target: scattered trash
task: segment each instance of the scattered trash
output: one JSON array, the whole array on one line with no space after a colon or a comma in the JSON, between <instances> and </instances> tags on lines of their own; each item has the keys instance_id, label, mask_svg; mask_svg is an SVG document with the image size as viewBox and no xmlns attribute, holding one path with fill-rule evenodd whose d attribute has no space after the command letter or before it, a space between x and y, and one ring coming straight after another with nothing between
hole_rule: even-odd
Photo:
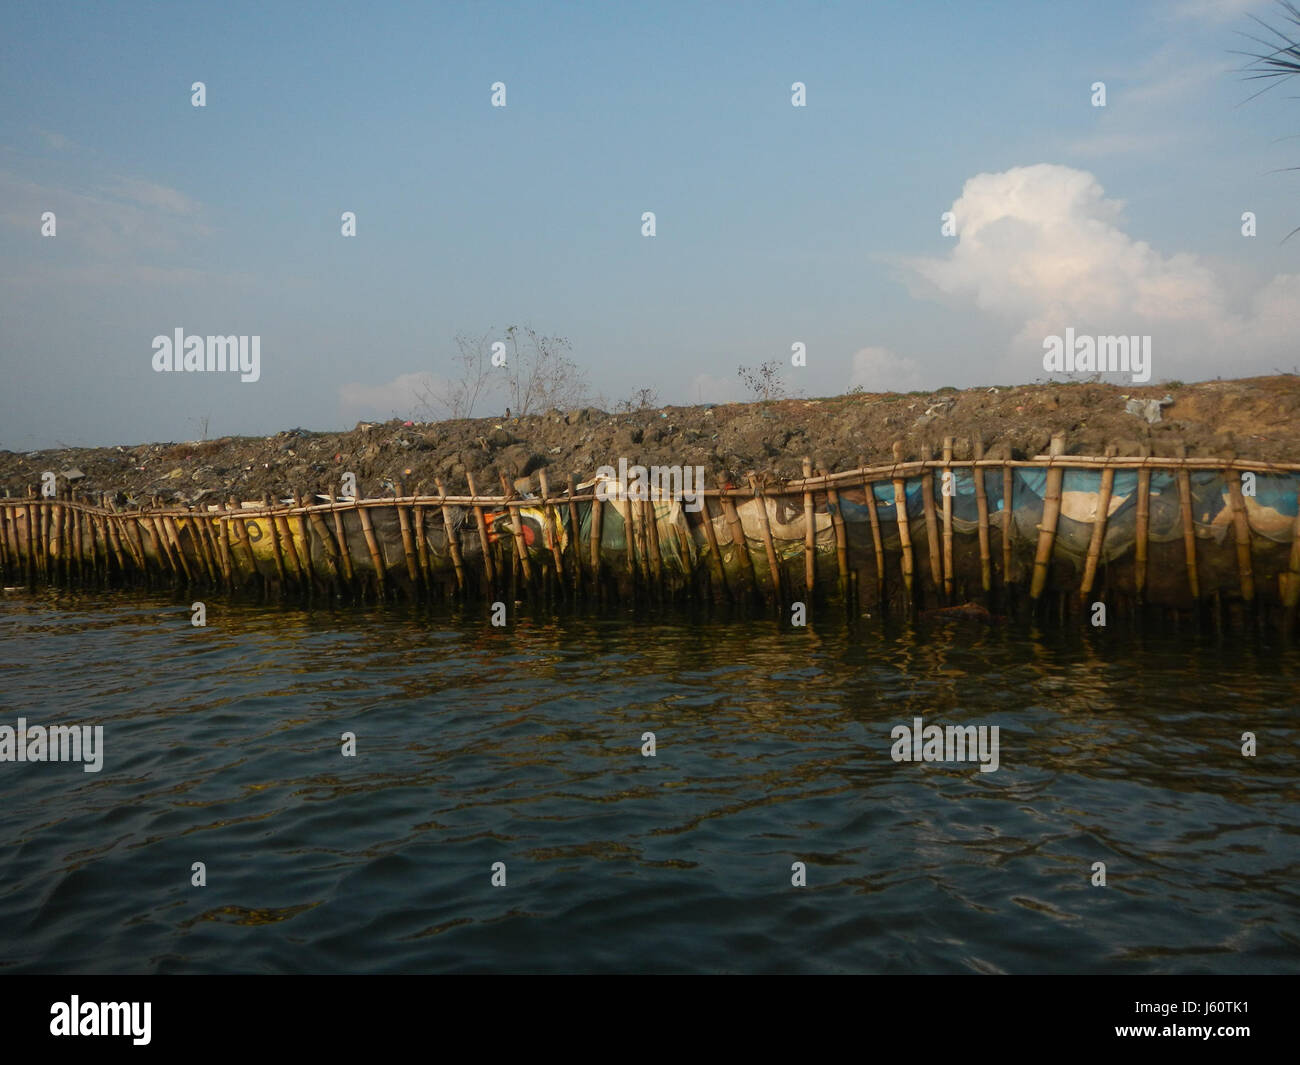
<instances>
[{"instance_id":1,"label":"scattered trash","mask_svg":"<svg viewBox=\"0 0 1300 1065\"><path fill-rule=\"evenodd\" d=\"M73 483L85 478L85 474L79 467L73 467L61 472L61 476L65 478L68 482Z\"/></svg>"},{"instance_id":2,"label":"scattered trash","mask_svg":"<svg viewBox=\"0 0 1300 1065\"><path fill-rule=\"evenodd\" d=\"M1173 397L1168 394L1162 399L1156 400L1128 399L1125 405L1125 412L1143 417L1150 424L1160 423L1162 419L1162 408L1173 404Z\"/></svg>"}]
</instances>

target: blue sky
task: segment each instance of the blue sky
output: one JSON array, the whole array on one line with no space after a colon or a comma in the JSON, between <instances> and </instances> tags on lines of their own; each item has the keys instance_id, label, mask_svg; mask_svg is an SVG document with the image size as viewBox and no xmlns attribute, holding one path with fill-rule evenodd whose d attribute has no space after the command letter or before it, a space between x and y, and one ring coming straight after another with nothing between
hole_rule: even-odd
<instances>
[{"instance_id":1,"label":"blue sky","mask_svg":"<svg viewBox=\"0 0 1300 1065\"><path fill-rule=\"evenodd\" d=\"M451 375L456 334L484 335L515 323L567 337L592 386L610 403L650 386L666 404L744 399L736 367L783 359L785 386L808 396L1043 379L1042 337L1065 329L1153 336L1153 382L1292 370L1300 308L1300 237L1280 243L1300 218L1299 153L1300 104L1284 86L1255 99L1238 72L1251 12L1277 23L1271 3L1158 0L1144 4L383 4L6 4L0 15L0 448L196 439L203 416L212 435L347 427L360 418L410 416L414 375ZM261 336L261 378L153 372L151 339L174 331ZM957 207L957 236L941 235L940 215ZM357 237L340 236L340 214L357 212ZM794 341L807 344L807 367L788 366ZM1259 236L1242 236L1241 212L1255 211ZM657 235L641 236L641 212L656 212ZM206 83L207 107L191 106L192 82ZM507 107L490 106L494 81L506 83ZM42 212L56 213L57 236L40 235ZM807 107L791 106L793 82L807 84ZM1091 106L1093 82L1106 83L1106 107Z\"/></svg>"}]
</instances>

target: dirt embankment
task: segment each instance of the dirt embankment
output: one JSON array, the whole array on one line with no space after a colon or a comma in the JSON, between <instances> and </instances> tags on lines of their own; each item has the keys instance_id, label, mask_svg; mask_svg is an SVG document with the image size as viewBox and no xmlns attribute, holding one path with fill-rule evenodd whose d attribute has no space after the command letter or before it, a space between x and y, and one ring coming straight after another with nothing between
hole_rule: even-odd
<instances>
[{"instance_id":1,"label":"dirt embankment","mask_svg":"<svg viewBox=\"0 0 1300 1065\"><path fill-rule=\"evenodd\" d=\"M39 484L43 471L58 473L59 488L73 482L81 493L111 492L124 505L159 498L167 503L192 503L338 490L343 472L355 473L360 494L371 497L392 494L395 484L431 494L439 476L451 493L465 491L468 470L484 494L500 491L500 472L512 480L545 468L553 490L561 490L571 472L581 480L624 457L631 463L704 466L707 483L740 483L750 470L781 479L801 477L801 456L809 455L831 470L891 462L891 443L900 440L909 459L953 436L956 459L970 458L975 439L982 439L990 453L1022 457L1045 452L1051 433L1064 430L1071 454L1099 454L1111 443L1124 455L1136 455L1144 443L1157 455L1173 455L1181 443L1190 455L1300 462L1300 376L1285 375L1164 387L1122 387L1096 383L1057 383L919 393L854 394L822 399L787 399L763 403L657 408L613 415L592 408L515 418L416 423L361 423L348 432L320 433L291 429L272 436L15 453L0 450L0 489L16 496ZM1126 409L1129 399L1162 401L1157 423Z\"/></svg>"}]
</instances>

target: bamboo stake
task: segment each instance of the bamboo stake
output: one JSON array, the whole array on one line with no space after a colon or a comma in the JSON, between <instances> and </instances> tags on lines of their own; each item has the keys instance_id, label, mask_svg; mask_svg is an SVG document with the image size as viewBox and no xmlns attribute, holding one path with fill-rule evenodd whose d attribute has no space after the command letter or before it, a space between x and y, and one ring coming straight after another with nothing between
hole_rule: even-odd
<instances>
[{"instance_id":1,"label":"bamboo stake","mask_svg":"<svg viewBox=\"0 0 1300 1065\"><path fill-rule=\"evenodd\" d=\"M766 498L761 492L756 475L751 473L749 477L751 487L758 500L761 518L760 524L769 570L774 600L778 608L783 604L780 577L781 575L770 526Z\"/></svg>"},{"instance_id":2,"label":"bamboo stake","mask_svg":"<svg viewBox=\"0 0 1300 1065\"><path fill-rule=\"evenodd\" d=\"M287 568L291 571L291 575L301 591L310 591L309 569L305 562L300 558L287 506L273 514L271 520L279 524L281 537L281 546L285 556Z\"/></svg>"},{"instance_id":3,"label":"bamboo stake","mask_svg":"<svg viewBox=\"0 0 1300 1065\"><path fill-rule=\"evenodd\" d=\"M847 606L850 596L850 582L847 549L847 536L838 493L834 488L827 486L828 508L831 513L833 530L836 542L837 570L840 594L843 601ZM824 477L826 471L822 471Z\"/></svg>"},{"instance_id":4,"label":"bamboo stake","mask_svg":"<svg viewBox=\"0 0 1300 1065\"><path fill-rule=\"evenodd\" d=\"M247 573L250 578L259 576L260 572L257 565L256 557L251 546L251 539L248 534L247 526L240 515L242 509L233 495L229 500L228 508L233 514L229 521L234 537L233 548L241 548L247 557Z\"/></svg>"},{"instance_id":5,"label":"bamboo stake","mask_svg":"<svg viewBox=\"0 0 1300 1065\"><path fill-rule=\"evenodd\" d=\"M351 550L346 537L346 531L342 511L338 508L335 493L331 490L328 495L332 510L335 529L343 573L350 589L355 580L355 576L352 562Z\"/></svg>"},{"instance_id":6,"label":"bamboo stake","mask_svg":"<svg viewBox=\"0 0 1300 1065\"><path fill-rule=\"evenodd\" d=\"M894 477L893 482L897 524L902 552L901 557L901 570L904 584L906 609L910 611L914 603L914 558L910 532L910 523L906 495L906 481L901 477ZM895 441L892 446L893 455L896 463L901 463L903 450L902 441Z\"/></svg>"},{"instance_id":7,"label":"bamboo stake","mask_svg":"<svg viewBox=\"0 0 1300 1065\"><path fill-rule=\"evenodd\" d=\"M268 512L267 523L270 529L271 543L276 571L281 587L287 587L287 567L284 556L287 552L282 552L281 537L279 527L273 516L270 512L273 505L271 495L268 491L264 496L264 502Z\"/></svg>"},{"instance_id":8,"label":"bamboo stake","mask_svg":"<svg viewBox=\"0 0 1300 1065\"><path fill-rule=\"evenodd\" d=\"M513 485L509 484L503 471L500 478L506 497L507 504L511 517L515 553L521 567L525 583L531 591L534 582L530 559L525 540L520 506L514 499L516 495Z\"/></svg>"},{"instance_id":9,"label":"bamboo stake","mask_svg":"<svg viewBox=\"0 0 1300 1065\"><path fill-rule=\"evenodd\" d=\"M450 507L445 503L446 493L441 477L435 479L435 484L444 501L441 506L445 534L456 575L458 591L463 595L466 590L466 582L458 535L454 527Z\"/></svg>"},{"instance_id":10,"label":"bamboo stake","mask_svg":"<svg viewBox=\"0 0 1300 1065\"><path fill-rule=\"evenodd\" d=\"M1300 602L1300 483L1297 485L1297 511L1286 579L1282 587L1284 605L1288 612L1288 620Z\"/></svg>"},{"instance_id":11,"label":"bamboo stake","mask_svg":"<svg viewBox=\"0 0 1300 1065\"><path fill-rule=\"evenodd\" d=\"M943 574L945 599L951 603L954 583L953 540L953 497L956 491L955 476L951 468L953 449L953 437L948 436L943 439L943 459L945 464L943 474L943 483L947 486L942 496L943 534Z\"/></svg>"},{"instance_id":12,"label":"bamboo stake","mask_svg":"<svg viewBox=\"0 0 1300 1065\"><path fill-rule=\"evenodd\" d=\"M213 518L212 533L217 549L219 563L227 590L233 591L235 585L228 522L221 520L219 515Z\"/></svg>"},{"instance_id":13,"label":"bamboo stake","mask_svg":"<svg viewBox=\"0 0 1300 1065\"><path fill-rule=\"evenodd\" d=\"M986 596L990 594L992 589L992 577L989 512L984 470L977 468L972 470L977 505L980 561L981 565L981 587ZM977 460L984 457L984 440L978 437L974 442L974 455Z\"/></svg>"},{"instance_id":14,"label":"bamboo stake","mask_svg":"<svg viewBox=\"0 0 1300 1065\"><path fill-rule=\"evenodd\" d=\"M714 591L715 596L724 595L729 597L731 593L726 580L724 567L712 515L709 510L709 500L703 497L701 513L705 535L708 544L712 576L717 579Z\"/></svg>"},{"instance_id":15,"label":"bamboo stake","mask_svg":"<svg viewBox=\"0 0 1300 1065\"><path fill-rule=\"evenodd\" d=\"M646 533L648 552L657 595L662 594L664 587L664 569L661 545L659 540L657 503L652 499L647 499L644 504L644 525Z\"/></svg>"},{"instance_id":16,"label":"bamboo stake","mask_svg":"<svg viewBox=\"0 0 1300 1065\"><path fill-rule=\"evenodd\" d=\"M576 501L577 489L576 476L569 472L567 479L568 492L569 534L568 538L572 554L572 579L575 598L580 594L582 581L582 554L580 538L580 526L578 506Z\"/></svg>"},{"instance_id":17,"label":"bamboo stake","mask_svg":"<svg viewBox=\"0 0 1300 1065\"><path fill-rule=\"evenodd\" d=\"M67 573L63 535L63 526L65 518L65 513L61 500L57 499L52 503L51 523L51 531L52 547L50 552L53 562L52 571L55 579L59 584L66 581Z\"/></svg>"},{"instance_id":18,"label":"bamboo stake","mask_svg":"<svg viewBox=\"0 0 1300 1065\"><path fill-rule=\"evenodd\" d=\"M564 584L564 568L562 551L560 546L558 528L559 520L556 507L551 501L548 479L545 468L540 468L538 472L545 522L544 533L552 555L556 577L562 588Z\"/></svg>"},{"instance_id":19,"label":"bamboo stake","mask_svg":"<svg viewBox=\"0 0 1300 1065\"><path fill-rule=\"evenodd\" d=\"M602 536L602 529L604 502L593 494L590 521L590 567L592 575L593 587L599 588L601 568L601 557L600 552Z\"/></svg>"},{"instance_id":20,"label":"bamboo stake","mask_svg":"<svg viewBox=\"0 0 1300 1065\"><path fill-rule=\"evenodd\" d=\"M180 543L179 531L173 518L168 514L164 514L161 519L168 542L180 564L180 568L184 575L187 585L196 583L193 571Z\"/></svg>"},{"instance_id":21,"label":"bamboo stake","mask_svg":"<svg viewBox=\"0 0 1300 1065\"><path fill-rule=\"evenodd\" d=\"M927 467L921 476L921 488L928 548L930 587L938 594L943 587L941 550L934 497L934 478L933 471ZM923 458L928 461L932 456L932 450L929 444L923 446Z\"/></svg>"},{"instance_id":22,"label":"bamboo stake","mask_svg":"<svg viewBox=\"0 0 1300 1065\"><path fill-rule=\"evenodd\" d=\"M424 585L427 594L431 594L435 583L425 529L425 507L416 503L412 508L413 533L416 542L417 556Z\"/></svg>"},{"instance_id":23,"label":"bamboo stake","mask_svg":"<svg viewBox=\"0 0 1300 1065\"><path fill-rule=\"evenodd\" d=\"M306 582L308 591L314 593L317 582L317 575L311 549L312 540L309 529L303 497L300 491L295 488L293 495L298 536L302 545L301 551L296 551ZM291 543L296 545L297 541L291 536ZM290 524L286 515L286 525Z\"/></svg>"},{"instance_id":24,"label":"bamboo stake","mask_svg":"<svg viewBox=\"0 0 1300 1065\"><path fill-rule=\"evenodd\" d=\"M1144 601L1149 543L1150 486L1151 478L1151 469L1142 467L1137 473L1137 505L1135 539L1135 581L1136 597L1139 604ZM1150 450L1149 445L1144 444L1140 447L1144 453Z\"/></svg>"},{"instance_id":25,"label":"bamboo stake","mask_svg":"<svg viewBox=\"0 0 1300 1065\"><path fill-rule=\"evenodd\" d=\"M382 600L386 595L386 587L384 563L368 510L363 506L358 506L358 514L370 556L375 572L379 596Z\"/></svg>"},{"instance_id":26,"label":"bamboo stake","mask_svg":"<svg viewBox=\"0 0 1300 1065\"><path fill-rule=\"evenodd\" d=\"M885 603L885 557L881 527L878 514L873 482L864 475L863 484L867 511L872 534L876 568L877 603L882 608Z\"/></svg>"},{"instance_id":27,"label":"bamboo stake","mask_svg":"<svg viewBox=\"0 0 1300 1065\"><path fill-rule=\"evenodd\" d=\"M188 511L188 524L195 543L210 585L214 587L219 584L218 572L219 568L215 560L213 551L209 542L207 524L198 514L194 506L189 506Z\"/></svg>"},{"instance_id":28,"label":"bamboo stake","mask_svg":"<svg viewBox=\"0 0 1300 1065\"><path fill-rule=\"evenodd\" d=\"M406 508L399 500L405 496L404 486L399 483L397 487L398 500L394 504L397 513L408 577L412 585L418 590L420 586L420 575L415 546L409 515Z\"/></svg>"},{"instance_id":29,"label":"bamboo stake","mask_svg":"<svg viewBox=\"0 0 1300 1065\"><path fill-rule=\"evenodd\" d=\"M735 503L729 495L723 494L721 498L722 506L728 525L734 550L738 553L739 572L742 583L751 594L757 589L757 580L747 542Z\"/></svg>"},{"instance_id":30,"label":"bamboo stake","mask_svg":"<svg viewBox=\"0 0 1300 1065\"><path fill-rule=\"evenodd\" d=\"M1185 466L1180 466L1177 471L1177 479L1189 586L1194 600L1200 600L1200 588L1197 567L1195 533L1191 498L1190 475ZM1185 456L1185 445L1179 443L1178 450L1180 458Z\"/></svg>"},{"instance_id":31,"label":"bamboo stake","mask_svg":"<svg viewBox=\"0 0 1300 1065\"><path fill-rule=\"evenodd\" d=\"M1061 467L1049 466L1047 473L1047 480L1030 593L1031 600L1037 601L1045 590L1061 505L1061 496L1064 471ZM1065 449L1065 435L1058 432L1051 436L1050 455L1055 456L1063 454Z\"/></svg>"},{"instance_id":32,"label":"bamboo stake","mask_svg":"<svg viewBox=\"0 0 1300 1065\"><path fill-rule=\"evenodd\" d=\"M1253 602L1255 592L1252 563L1251 542L1251 534L1239 476L1229 474L1227 477L1236 539L1236 548L1241 594L1243 599L1247 604Z\"/></svg>"},{"instance_id":33,"label":"bamboo stake","mask_svg":"<svg viewBox=\"0 0 1300 1065\"><path fill-rule=\"evenodd\" d=\"M813 497L811 490L804 489L803 501L805 532L804 543L805 578L805 590L810 602L814 595L815 581L815 527ZM812 459L805 456L802 460L802 468L805 481L812 477Z\"/></svg>"},{"instance_id":34,"label":"bamboo stake","mask_svg":"<svg viewBox=\"0 0 1300 1065\"><path fill-rule=\"evenodd\" d=\"M1085 603L1090 595L1098 566L1101 548L1104 540L1113 490L1113 485L1115 472L1113 468L1102 470L1100 488L1097 501L1097 513L1094 521L1082 579L1079 592L1080 603ZM1109 455L1117 449L1111 444L1106 450Z\"/></svg>"},{"instance_id":35,"label":"bamboo stake","mask_svg":"<svg viewBox=\"0 0 1300 1065\"><path fill-rule=\"evenodd\" d=\"M320 542L331 581L338 585L340 580L339 551L333 537L320 512L313 509L309 511L308 516L311 526Z\"/></svg>"},{"instance_id":36,"label":"bamboo stake","mask_svg":"<svg viewBox=\"0 0 1300 1065\"><path fill-rule=\"evenodd\" d=\"M481 505L476 501L478 494L472 472L466 470L466 477L471 496L471 506L474 512L479 535L483 558L483 563L489 591L494 591L496 582L495 571L487 528Z\"/></svg>"}]
</instances>

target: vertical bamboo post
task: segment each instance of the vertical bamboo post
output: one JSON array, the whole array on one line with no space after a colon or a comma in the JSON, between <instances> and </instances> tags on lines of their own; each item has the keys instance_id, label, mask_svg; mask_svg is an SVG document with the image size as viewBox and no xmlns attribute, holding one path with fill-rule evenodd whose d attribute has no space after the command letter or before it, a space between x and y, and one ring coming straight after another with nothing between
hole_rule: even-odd
<instances>
[{"instance_id":1,"label":"vertical bamboo post","mask_svg":"<svg viewBox=\"0 0 1300 1065\"><path fill-rule=\"evenodd\" d=\"M866 506L872 534L876 571L877 604L883 610L885 603L885 553L874 488L874 484L870 478L864 474L863 483Z\"/></svg>"},{"instance_id":2,"label":"vertical bamboo post","mask_svg":"<svg viewBox=\"0 0 1300 1065\"><path fill-rule=\"evenodd\" d=\"M906 496L906 483L903 477L894 477L893 482L897 524L901 547L901 570L905 592L905 609L910 612L914 603L914 558L910 530L910 521ZM901 441L895 441L892 446L895 468L903 462L903 445Z\"/></svg>"},{"instance_id":3,"label":"vertical bamboo post","mask_svg":"<svg viewBox=\"0 0 1300 1065\"><path fill-rule=\"evenodd\" d=\"M946 436L943 441L943 458L944 464L942 484L943 548L943 575L945 599L951 603L954 587L953 532L953 498L956 490L955 476L951 468L953 453L953 436Z\"/></svg>"},{"instance_id":4,"label":"vertical bamboo post","mask_svg":"<svg viewBox=\"0 0 1300 1065\"><path fill-rule=\"evenodd\" d=\"M742 582L749 594L754 594L757 589L757 580L743 527L734 502L727 493L727 489L720 489L720 502L729 527L733 548L738 554L738 571Z\"/></svg>"},{"instance_id":5,"label":"vertical bamboo post","mask_svg":"<svg viewBox=\"0 0 1300 1065\"><path fill-rule=\"evenodd\" d=\"M1096 512L1079 593L1080 604L1085 604L1091 592L1097 569L1107 524L1113 490L1115 471L1114 466L1107 466L1102 472ZM1108 445L1105 449L1105 455L1109 458L1114 457L1117 452L1115 445Z\"/></svg>"},{"instance_id":6,"label":"vertical bamboo post","mask_svg":"<svg viewBox=\"0 0 1300 1065\"><path fill-rule=\"evenodd\" d=\"M597 491L593 488L593 497L591 505L590 528L590 565L593 585L598 591L600 586L602 529L604 502L600 499Z\"/></svg>"},{"instance_id":7,"label":"vertical bamboo post","mask_svg":"<svg viewBox=\"0 0 1300 1065\"><path fill-rule=\"evenodd\" d=\"M664 570L662 552L658 531L658 505L648 491L644 506L644 524L647 542L647 548L657 596L664 592Z\"/></svg>"},{"instance_id":8,"label":"vertical bamboo post","mask_svg":"<svg viewBox=\"0 0 1300 1065\"><path fill-rule=\"evenodd\" d=\"M556 506L551 502L548 477L545 468L540 468L538 472L545 524L544 533L551 552L557 581L560 587L564 587L564 570L562 550L559 541L559 519Z\"/></svg>"},{"instance_id":9,"label":"vertical bamboo post","mask_svg":"<svg viewBox=\"0 0 1300 1065\"><path fill-rule=\"evenodd\" d=\"M815 516L812 492L805 485L803 496L803 504L805 529L804 546L805 578L805 590L810 602L814 598L815 582ZM806 456L802 460L802 471L805 482L812 478L812 459Z\"/></svg>"},{"instance_id":10,"label":"vertical bamboo post","mask_svg":"<svg viewBox=\"0 0 1300 1065\"><path fill-rule=\"evenodd\" d=\"M285 554L287 564L302 591L311 591L311 584L308 560L301 558L298 551L291 518L290 507L286 506L283 511L274 516L272 520L278 521L281 529L281 544Z\"/></svg>"},{"instance_id":11,"label":"vertical bamboo post","mask_svg":"<svg viewBox=\"0 0 1300 1065\"><path fill-rule=\"evenodd\" d=\"M483 558L483 562L489 594L495 593L496 577L486 522L481 505L477 501L478 493L472 473L466 469L466 477L471 497L471 506L475 515Z\"/></svg>"},{"instance_id":12,"label":"vertical bamboo post","mask_svg":"<svg viewBox=\"0 0 1300 1065\"><path fill-rule=\"evenodd\" d=\"M312 539L303 496L300 490L295 489L292 494L294 505L294 517L297 528L297 538L291 537L291 542L296 543L301 542L302 548L297 552L307 588L310 593L314 594L318 581L318 577L312 551ZM286 516L286 524L290 524Z\"/></svg>"},{"instance_id":13,"label":"vertical bamboo post","mask_svg":"<svg viewBox=\"0 0 1300 1065\"><path fill-rule=\"evenodd\" d=\"M583 573L579 513L576 500L577 492L577 482L574 474L570 472L567 476L569 525L568 540L571 552L572 578L573 590L575 598L581 593L582 577Z\"/></svg>"},{"instance_id":14,"label":"vertical bamboo post","mask_svg":"<svg viewBox=\"0 0 1300 1065\"><path fill-rule=\"evenodd\" d=\"M701 496L702 507L701 512L702 522L709 549L711 577L716 581L714 596L730 596L731 592L727 584L722 558L712 515L709 509L709 501L707 496Z\"/></svg>"},{"instance_id":15,"label":"vertical bamboo post","mask_svg":"<svg viewBox=\"0 0 1300 1065\"><path fill-rule=\"evenodd\" d=\"M1136 597L1139 604L1144 603L1149 543L1149 525L1151 469L1144 463L1139 469L1137 475L1137 504L1135 538L1135 581ZM1143 443L1139 449L1140 456L1144 458L1149 457L1151 450L1149 444Z\"/></svg>"},{"instance_id":16,"label":"vertical bamboo post","mask_svg":"<svg viewBox=\"0 0 1300 1065\"><path fill-rule=\"evenodd\" d=\"M65 512L61 498L56 497L51 504L51 545L50 554L53 561L52 570L55 581L59 583L64 583L66 579L66 563L63 539L63 526L65 518Z\"/></svg>"},{"instance_id":17,"label":"vertical bamboo post","mask_svg":"<svg viewBox=\"0 0 1300 1065\"><path fill-rule=\"evenodd\" d=\"M1241 485L1241 474L1235 470L1225 470L1225 478L1228 482L1236 542L1236 551L1242 599L1247 603L1253 603L1255 593L1253 573L1251 545L1251 533Z\"/></svg>"},{"instance_id":18,"label":"vertical bamboo post","mask_svg":"<svg viewBox=\"0 0 1300 1065\"><path fill-rule=\"evenodd\" d=\"M1282 588L1283 602L1287 610L1286 620L1290 620L1300 602L1300 473L1292 473L1297 481L1297 510L1286 578Z\"/></svg>"},{"instance_id":19,"label":"vertical bamboo post","mask_svg":"<svg viewBox=\"0 0 1300 1065\"><path fill-rule=\"evenodd\" d=\"M766 498L760 488L757 476L752 472L749 476L750 486L759 507L761 518L760 524L769 570L774 602L778 609L783 605L780 577L781 575L771 531Z\"/></svg>"},{"instance_id":20,"label":"vertical bamboo post","mask_svg":"<svg viewBox=\"0 0 1300 1065\"><path fill-rule=\"evenodd\" d=\"M464 596L466 590L466 581L458 534L454 526L450 507L446 502L446 491L442 480L439 476L435 481L435 485L441 497L441 510L448 547L455 571L458 591Z\"/></svg>"},{"instance_id":21,"label":"vertical bamboo post","mask_svg":"<svg viewBox=\"0 0 1300 1065\"><path fill-rule=\"evenodd\" d=\"M420 573L410 517L402 501L405 497L405 487L399 482L396 488L397 497L394 503L398 518L408 578L418 595L421 586Z\"/></svg>"},{"instance_id":22,"label":"vertical bamboo post","mask_svg":"<svg viewBox=\"0 0 1300 1065\"><path fill-rule=\"evenodd\" d=\"M367 509L358 501L357 510L371 560L375 572L378 591L380 599L386 598L386 585L384 560L380 550L371 519Z\"/></svg>"},{"instance_id":23,"label":"vertical bamboo post","mask_svg":"<svg viewBox=\"0 0 1300 1065\"><path fill-rule=\"evenodd\" d=\"M218 568L209 544L207 522L199 516L194 506L189 506L187 519L203 565L203 570L206 574L210 586L215 587L219 583Z\"/></svg>"},{"instance_id":24,"label":"vertical bamboo post","mask_svg":"<svg viewBox=\"0 0 1300 1065\"><path fill-rule=\"evenodd\" d=\"M1045 589L1059 519L1064 470L1060 467L1052 464L1049 458L1041 522L1038 528L1039 533L1030 592L1031 600L1037 601ZM1058 432L1052 435L1048 454L1052 459L1065 453L1065 433Z\"/></svg>"},{"instance_id":25,"label":"vertical bamboo post","mask_svg":"<svg viewBox=\"0 0 1300 1065\"><path fill-rule=\"evenodd\" d=\"M842 600L847 607L850 599L850 579L848 563L846 527L841 510L838 491L827 483L828 508L832 518L832 525L836 542L838 586ZM819 475L824 478L828 476L825 468L819 468Z\"/></svg>"},{"instance_id":26,"label":"vertical bamboo post","mask_svg":"<svg viewBox=\"0 0 1300 1065\"><path fill-rule=\"evenodd\" d=\"M1177 458L1180 460L1177 467L1177 479L1189 586L1194 600L1200 600L1200 590L1196 554L1196 542L1189 472L1183 460L1186 456L1186 446L1180 443L1177 447Z\"/></svg>"},{"instance_id":27,"label":"vertical bamboo post","mask_svg":"<svg viewBox=\"0 0 1300 1065\"><path fill-rule=\"evenodd\" d=\"M930 588L938 595L943 589L941 550L934 496L934 479L933 470L927 466L921 476L921 490L927 539L930 582ZM922 457L927 463L933 458L933 449L927 442L922 449Z\"/></svg>"},{"instance_id":28,"label":"vertical bamboo post","mask_svg":"<svg viewBox=\"0 0 1300 1065\"><path fill-rule=\"evenodd\" d=\"M321 514L313 509L308 512L308 518L311 527L320 542L325 559L326 566L331 582L337 587L341 578L339 551L332 535Z\"/></svg>"},{"instance_id":29,"label":"vertical bamboo post","mask_svg":"<svg viewBox=\"0 0 1300 1065\"><path fill-rule=\"evenodd\" d=\"M350 546L347 540L342 511L338 506L338 501L332 489L328 494L332 510L335 531L340 553L343 575L350 589L355 579Z\"/></svg>"},{"instance_id":30,"label":"vertical bamboo post","mask_svg":"<svg viewBox=\"0 0 1300 1065\"><path fill-rule=\"evenodd\" d=\"M985 456L985 447L982 437L977 436L974 442L973 454L977 464L971 467L974 483L978 516L978 528L981 571L981 588L986 597L992 592L992 574L989 511L984 467L977 465Z\"/></svg>"},{"instance_id":31,"label":"vertical bamboo post","mask_svg":"<svg viewBox=\"0 0 1300 1065\"><path fill-rule=\"evenodd\" d=\"M1014 526L1014 468L1006 464L1007 460L1004 457L1002 470L1003 506L1002 540L1003 572L1002 576L1004 592L1012 585L1012 565Z\"/></svg>"},{"instance_id":32,"label":"vertical bamboo post","mask_svg":"<svg viewBox=\"0 0 1300 1065\"><path fill-rule=\"evenodd\" d=\"M533 585L533 573L524 534L520 506L515 500L516 493L502 471L500 478L510 515L516 555L523 573L524 581L531 592Z\"/></svg>"},{"instance_id":33,"label":"vertical bamboo post","mask_svg":"<svg viewBox=\"0 0 1300 1065\"><path fill-rule=\"evenodd\" d=\"M285 553L282 547L279 527L272 513L272 495L268 491L264 495L264 502L267 512L266 524L268 524L274 562L281 589L287 589L287 573L288 567L285 561Z\"/></svg>"}]
</instances>

